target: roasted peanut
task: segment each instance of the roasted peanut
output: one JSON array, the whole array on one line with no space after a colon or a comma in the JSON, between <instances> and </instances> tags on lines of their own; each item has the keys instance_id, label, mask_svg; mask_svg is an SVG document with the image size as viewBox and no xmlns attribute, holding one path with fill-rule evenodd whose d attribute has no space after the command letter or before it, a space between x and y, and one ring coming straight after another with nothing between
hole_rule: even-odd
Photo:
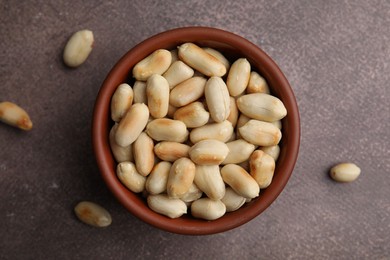
<instances>
[{"instance_id":1,"label":"roasted peanut","mask_svg":"<svg viewBox=\"0 0 390 260\"><path fill-rule=\"evenodd\" d=\"M195 175L195 165L190 159L186 158L180 158L174 162L171 168L170 167L170 172L168 177L167 188L167 193L170 198L181 198L190 188L193 182Z\"/></svg>"},{"instance_id":2,"label":"roasted peanut","mask_svg":"<svg viewBox=\"0 0 390 260\"><path fill-rule=\"evenodd\" d=\"M279 120L283 118L287 115L287 111L284 105L281 100L274 96L268 94L262 93L255 93L251 94L244 95L238 98L236 103L238 108L240 112L251 118L259 120L271 122Z\"/></svg>"},{"instance_id":3,"label":"roasted peanut","mask_svg":"<svg viewBox=\"0 0 390 260\"><path fill-rule=\"evenodd\" d=\"M275 169L275 162L273 158L272 157L261 150L255 150L251 156L250 161L250 174L256 181L261 189L266 188L271 184L273 177Z\"/></svg>"},{"instance_id":4,"label":"roasted peanut","mask_svg":"<svg viewBox=\"0 0 390 260\"><path fill-rule=\"evenodd\" d=\"M117 168L116 172L117 176L123 185L133 192L138 193L142 192L144 190L145 186L146 178L137 172L135 165L131 162L122 162L117 165Z\"/></svg>"},{"instance_id":5,"label":"roasted peanut","mask_svg":"<svg viewBox=\"0 0 390 260\"><path fill-rule=\"evenodd\" d=\"M169 86L167 80L163 76L156 74L152 74L148 79L146 85L146 92L148 104L149 111L152 117L157 118L161 118L166 116L168 112L169 100Z\"/></svg>"},{"instance_id":6,"label":"roasted peanut","mask_svg":"<svg viewBox=\"0 0 390 260\"><path fill-rule=\"evenodd\" d=\"M264 78L254 71L253 70L250 74L250 76L247 88L246 87L246 91L248 94L255 93L263 93L270 94L270 91L267 83Z\"/></svg>"},{"instance_id":7,"label":"roasted peanut","mask_svg":"<svg viewBox=\"0 0 390 260\"><path fill-rule=\"evenodd\" d=\"M225 214L226 210L225 204L224 204L219 200L214 200L207 198L202 198L195 201L191 204L191 211L192 215L196 218L199 218L207 220L213 220L217 219L221 217Z\"/></svg>"},{"instance_id":8,"label":"roasted peanut","mask_svg":"<svg viewBox=\"0 0 390 260\"><path fill-rule=\"evenodd\" d=\"M229 185L235 192L242 196L246 198L254 198L258 196L260 191L259 186L254 178L246 171L241 167L237 165L233 164L229 164L224 166L221 170L221 175L225 183Z\"/></svg>"},{"instance_id":9,"label":"roasted peanut","mask_svg":"<svg viewBox=\"0 0 390 260\"><path fill-rule=\"evenodd\" d=\"M112 127L109 134L109 139L110 147L115 159L118 163L122 162L127 161L133 162L134 158L133 157L132 144L128 145L130 146L123 147L117 144L115 140L116 131L119 123L115 123Z\"/></svg>"},{"instance_id":10,"label":"roasted peanut","mask_svg":"<svg viewBox=\"0 0 390 260\"><path fill-rule=\"evenodd\" d=\"M150 208L154 211L158 213L166 216L172 218L177 218L187 213L187 206L182 200L178 199L169 198L167 195L163 194L158 194L160 195L149 195L147 198L147 203L149 207Z\"/></svg>"},{"instance_id":11,"label":"roasted peanut","mask_svg":"<svg viewBox=\"0 0 390 260\"><path fill-rule=\"evenodd\" d=\"M133 75L137 80L146 81L151 75L156 74L162 75L169 67L171 63L172 56L169 50L160 49L155 51L151 54L136 64L133 69Z\"/></svg>"},{"instance_id":12,"label":"roasted peanut","mask_svg":"<svg viewBox=\"0 0 390 260\"><path fill-rule=\"evenodd\" d=\"M202 191L211 199L216 200L220 200L224 196L225 192L225 184L221 176L220 171L218 165L196 165L196 168L194 181L198 188Z\"/></svg>"},{"instance_id":13,"label":"roasted peanut","mask_svg":"<svg viewBox=\"0 0 390 260\"><path fill-rule=\"evenodd\" d=\"M188 131L185 124L178 120L174 120L166 118L161 118L153 120L147 124L146 130L147 134L155 140L158 141L184 142L188 137Z\"/></svg>"},{"instance_id":14,"label":"roasted peanut","mask_svg":"<svg viewBox=\"0 0 390 260\"><path fill-rule=\"evenodd\" d=\"M0 102L0 121L23 130L31 130L33 125L31 120L29 116L26 111L19 106L11 102L4 101L6 102Z\"/></svg>"},{"instance_id":15,"label":"roasted peanut","mask_svg":"<svg viewBox=\"0 0 390 260\"><path fill-rule=\"evenodd\" d=\"M140 81L135 81L134 86L133 84L134 100L133 98L134 103L143 103L147 105L146 85L146 82Z\"/></svg>"},{"instance_id":16,"label":"roasted peanut","mask_svg":"<svg viewBox=\"0 0 390 260\"><path fill-rule=\"evenodd\" d=\"M94 39L93 32L89 30L80 30L72 35L68 41L64 49L63 55L63 59L65 64L70 67L77 67L84 63L90 54L93 48Z\"/></svg>"},{"instance_id":17,"label":"roasted peanut","mask_svg":"<svg viewBox=\"0 0 390 260\"><path fill-rule=\"evenodd\" d=\"M219 77L212 77L208 79L205 87L205 96L207 105L212 119L216 122L221 122L227 119L230 113L230 98L228 90L226 85L224 81Z\"/></svg>"},{"instance_id":18,"label":"roasted peanut","mask_svg":"<svg viewBox=\"0 0 390 260\"><path fill-rule=\"evenodd\" d=\"M154 153L156 154L159 159L166 161L173 162L180 158L185 157L189 157L188 153L190 148L188 145L176 142L163 141L155 145L154 149Z\"/></svg>"},{"instance_id":19,"label":"roasted peanut","mask_svg":"<svg viewBox=\"0 0 390 260\"><path fill-rule=\"evenodd\" d=\"M206 47L202 48L202 49L216 58L222 63L223 63L226 69L226 71L228 71L230 67L230 63L222 53L212 48Z\"/></svg>"},{"instance_id":20,"label":"roasted peanut","mask_svg":"<svg viewBox=\"0 0 390 260\"><path fill-rule=\"evenodd\" d=\"M172 165L170 162L162 161L161 161L154 166L146 181L145 186L146 190L151 194L154 195L166 192L167 182L169 174L170 169Z\"/></svg>"},{"instance_id":21,"label":"roasted peanut","mask_svg":"<svg viewBox=\"0 0 390 260\"><path fill-rule=\"evenodd\" d=\"M111 117L113 121L118 122L119 122L127 111L128 111L132 104L134 95L133 90L129 84L123 83L118 86L113 95L111 101Z\"/></svg>"},{"instance_id":22,"label":"roasted peanut","mask_svg":"<svg viewBox=\"0 0 390 260\"><path fill-rule=\"evenodd\" d=\"M199 127L204 125L208 122L210 115L206 110L204 107L203 103L199 102L193 102L176 110L174 117L175 120L179 120L185 123L185 125L189 128L194 128Z\"/></svg>"},{"instance_id":23,"label":"roasted peanut","mask_svg":"<svg viewBox=\"0 0 390 260\"><path fill-rule=\"evenodd\" d=\"M275 126L271 123L266 122L257 120L249 120L245 125L239 128L239 132L241 137L250 143L257 145L264 146L270 146L278 144L280 140L282 135L280 130Z\"/></svg>"},{"instance_id":24,"label":"roasted peanut","mask_svg":"<svg viewBox=\"0 0 390 260\"><path fill-rule=\"evenodd\" d=\"M169 100L170 104L176 107L181 107L189 104L195 101L201 97L204 93L206 81L206 79L202 77L193 77L191 78L186 80L177 85L171 90Z\"/></svg>"},{"instance_id":25,"label":"roasted peanut","mask_svg":"<svg viewBox=\"0 0 390 260\"><path fill-rule=\"evenodd\" d=\"M95 203L87 201L81 201L75 206L74 211L79 220L89 225L96 227L105 227L109 226L112 222L112 218L109 212L105 209L99 205Z\"/></svg>"},{"instance_id":26,"label":"roasted peanut","mask_svg":"<svg viewBox=\"0 0 390 260\"><path fill-rule=\"evenodd\" d=\"M236 210L240 208L246 202L246 198L236 193L232 188L228 187L227 186L226 191L224 197L220 200L225 204L226 208L226 212L231 212Z\"/></svg>"},{"instance_id":27,"label":"roasted peanut","mask_svg":"<svg viewBox=\"0 0 390 260\"><path fill-rule=\"evenodd\" d=\"M167 81L170 89L174 88L176 85L192 77L194 73L194 70L183 62L179 60L171 64L171 65L167 71L163 74L164 78L166 78Z\"/></svg>"},{"instance_id":28,"label":"roasted peanut","mask_svg":"<svg viewBox=\"0 0 390 260\"><path fill-rule=\"evenodd\" d=\"M230 95L234 97L239 95L244 92L248 84L250 76L251 68L251 66L247 59L243 58L240 58L233 63L229 71L227 79L226 84L228 88Z\"/></svg>"},{"instance_id":29,"label":"roasted peanut","mask_svg":"<svg viewBox=\"0 0 390 260\"><path fill-rule=\"evenodd\" d=\"M144 132L142 132L133 144L134 154L134 159L136 167L138 173L144 176L150 175L149 174L153 168L155 162L155 158L153 150L154 148L154 143L152 139Z\"/></svg>"},{"instance_id":30,"label":"roasted peanut","mask_svg":"<svg viewBox=\"0 0 390 260\"><path fill-rule=\"evenodd\" d=\"M336 181L339 182L351 182L355 180L360 176L361 170L356 164L352 163L340 163L331 168L330 173L331 178Z\"/></svg>"},{"instance_id":31,"label":"roasted peanut","mask_svg":"<svg viewBox=\"0 0 390 260\"><path fill-rule=\"evenodd\" d=\"M125 147L133 143L138 137L145 127L148 121L149 117L149 111L146 105L141 103L137 103L132 105L128 111L119 123L115 137L115 140L118 145Z\"/></svg>"},{"instance_id":32,"label":"roasted peanut","mask_svg":"<svg viewBox=\"0 0 390 260\"><path fill-rule=\"evenodd\" d=\"M202 140L191 147L189 151L189 155L192 161L200 165L218 165L223 162L227 155L229 150L226 144L220 141L216 140Z\"/></svg>"},{"instance_id":33,"label":"roasted peanut","mask_svg":"<svg viewBox=\"0 0 390 260\"><path fill-rule=\"evenodd\" d=\"M228 121L226 120L220 123L215 123L209 124L193 129L190 133L190 139L192 143L196 143L203 140L210 139L218 140L223 142L227 142L233 134L233 129L234 131L232 124Z\"/></svg>"},{"instance_id":34,"label":"roasted peanut","mask_svg":"<svg viewBox=\"0 0 390 260\"><path fill-rule=\"evenodd\" d=\"M222 164L233 164L231 163L237 164L241 163L247 160L248 160L252 153L255 149L254 145L242 139L238 139L227 143L226 144L229 150L229 152Z\"/></svg>"},{"instance_id":35,"label":"roasted peanut","mask_svg":"<svg viewBox=\"0 0 390 260\"><path fill-rule=\"evenodd\" d=\"M181 60L191 67L199 71L203 74L207 76L218 76L220 77L226 74L226 69L223 63L216 58L212 55L208 53L198 46L192 43L185 43L178 47L178 55Z\"/></svg>"}]
</instances>

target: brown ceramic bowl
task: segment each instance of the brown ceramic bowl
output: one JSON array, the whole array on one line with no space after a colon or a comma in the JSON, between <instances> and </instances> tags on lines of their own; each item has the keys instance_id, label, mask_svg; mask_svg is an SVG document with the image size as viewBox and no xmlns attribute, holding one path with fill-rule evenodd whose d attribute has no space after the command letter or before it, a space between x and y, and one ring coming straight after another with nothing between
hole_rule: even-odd
<instances>
[{"instance_id":1,"label":"brown ceramic bowl","mask_svg":"<svg viewBox=\"0 0 390 260\"><path fill-rule=\"evenodd\" d=\"M200 27L188 27L175 29L158 34L142 42L134 47L123 56L112 69L103 83L96 100L93 116L92 137L95 156L103 178L108 187L121 204L134 215L145 222L163 230L180 234L197 235L211 234L230 230L246 223L262 213L279 195L285 186L293 170L298 154L300 138L300 132L299 113L293 92L286 78L272 59L257 46L242 37L220 29ZM258 71L267 81L273 94L282 100L289 114L282 121L282 139L280 144L281 150L276 166L274 177L270 186L260 192L260 196L236 211L226 214L218 220L208 221L193 218L189 214L176 219L171 219L156 213L149 209L144 198L139 194L135 194L123 186L116 176L116 163L111 153L108 139L110 129L113 124L110 118L110 100L117 86L125 81L132 84L131 71L135 64L157 49L173 49L184 42L192 42L202 46L212 47L220 51L233 62L235 58L244 57L250 61L252 68Z\"/></svg>"}]
</instances>

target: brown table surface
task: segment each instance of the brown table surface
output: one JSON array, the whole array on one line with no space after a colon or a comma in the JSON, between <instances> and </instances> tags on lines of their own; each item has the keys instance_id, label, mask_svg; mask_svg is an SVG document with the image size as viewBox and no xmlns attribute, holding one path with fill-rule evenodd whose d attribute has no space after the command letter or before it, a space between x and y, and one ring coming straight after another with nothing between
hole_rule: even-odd
<instances>
[{"instance_id":1,"label":"brown table surface","mask_svg":"<svg viewBox=\"0 0 390 260\"><path fill-rule=\"evenodd\" d=\"M390 259L390 110L390 2L385 0L360 1L218 1L125 1L38 1L0 1L0 100L14 101L29 112L34 124L32 131L26 133L0 123L0 235L0 259L185 259ZM185 236L168 233L149 226L126 211L109 192L101 178L92 152L91 139L91 116L96 95L105 76L120 57L137 43L157 33L168 29L191 25L213 26L231 31L245 37L262 48L276 61L291 83L300 108L302 133L300 153L294 172L286 188L278 198L263 214L247 224L228 232L207 236ZM86 28L93 30L95 37L95 48L85 64L76 69L69 69L63 65L61 55L66 41L73 32ZM101 204L112 213L113 224L105 229L92 228L78 221L73 212L73 208L79 200L90 200ZM356 182L345 184L334 183L328 176L328 170L334 163L351 160L361 167L362 173Z\"/></svg>"}]
</instances>

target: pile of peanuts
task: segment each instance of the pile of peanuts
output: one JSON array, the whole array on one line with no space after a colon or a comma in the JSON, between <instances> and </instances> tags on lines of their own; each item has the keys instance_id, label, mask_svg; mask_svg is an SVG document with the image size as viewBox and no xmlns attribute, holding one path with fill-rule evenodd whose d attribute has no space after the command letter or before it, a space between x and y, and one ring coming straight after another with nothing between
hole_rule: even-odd
<instances>
[{"instance_id":1,"label":"pile of peanuts","mask_svg":"<svg viewBox=\"0 0 390 260\"><path fill-rule=\"evenodd\" d=\"M244 58L236 59L232 64L217 50L210 48L203 48L192 43L184 43L174 50L159 49L135 65L132 71L135 81L132 88L128 83L119 84L111 99L111 118L115 122L111 129L109 137L111 149L117 164L116 174L121 183L133 192L143 194L147 199L148 206L154 211L171 218L177 218L190 211L193 217L208 220L214 220L222 217L225 213L237 210L244 204L259 196L260 189L267 188L271 183L274 173L275 165L280 149L278 145L281 139L281 120L287 113L285 106L277 97L271 95L266 80L252 69L248 60Z\"/></svg>"}]
</instances>

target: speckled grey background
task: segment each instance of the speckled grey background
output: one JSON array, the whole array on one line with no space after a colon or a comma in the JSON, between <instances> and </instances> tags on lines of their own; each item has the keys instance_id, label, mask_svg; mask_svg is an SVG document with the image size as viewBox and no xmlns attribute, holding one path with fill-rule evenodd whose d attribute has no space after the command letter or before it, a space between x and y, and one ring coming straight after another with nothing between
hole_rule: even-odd
<instances>
[{"instance_id":1,"label":"speckled grey background","mask_svg":"<svg viewBox=\"0 0 390 260\"><path fill-rule=\"evenodd\" d=\"M389 146L390 98L390 2L386 0L330 1L315 0L299 1L149 1L53 1L0 1L0 100L12 101L27 109L34 123L34 129L28 133L0 124L0 259L7 259L309 259L390 259L390 150ZM213 26L231 31L245 37L261 47L276 61L287 77L296 95L300 110L302 123L301 151L295 170L285 190L266 212L249 223L231 231L215 235L195 237L172 234L154 228L133 217L116 200L107 189L101 179L93 157L90 136L91 116L95 97L105 76L118 59L130 48L142 40L164 30L189 25ZM95 33L96 46L86 64L72 71L62 64L61 55L67 39L74 31L88 27ZM94 229L79 222L71 211L78 200L90 200L100 203L112 213L113 225L105 229ZM342 161L353 161L361 167L363 173L355 183L339 184L330 180L327 173L332 165Z\"/></svg>"}]
</instances>

